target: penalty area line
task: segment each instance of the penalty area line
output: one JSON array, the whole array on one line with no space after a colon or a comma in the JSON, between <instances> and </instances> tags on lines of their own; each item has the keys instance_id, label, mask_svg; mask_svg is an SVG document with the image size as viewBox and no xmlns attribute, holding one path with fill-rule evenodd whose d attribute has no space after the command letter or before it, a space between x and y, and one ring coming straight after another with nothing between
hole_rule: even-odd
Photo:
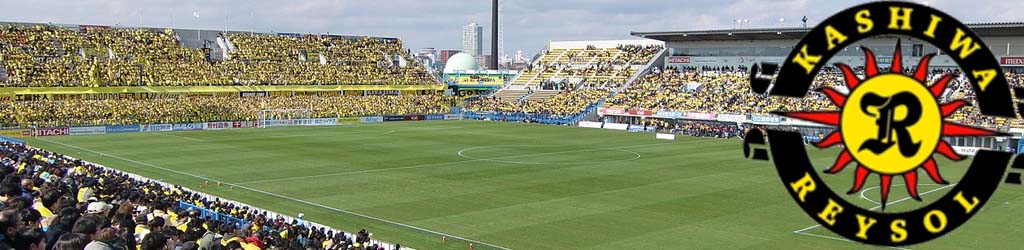
<instances>
[{"instance_id":1,"label":"penalty area line","mask_svg":"<svg viewBox=\"0 0 1024 250\"><path fill-rule=\"evenodd\" d=\"M831 236L814 234L803 232L798 232L794 231L794 233L798 234L803 235L821 238L829 239L847 242L854 243L859 243L848 239ZM910 250L912 249L897 247L889 247L889 248L901 250Z\"/></svg>"},{"instance_id":2,"label":"penalty area line","mask_svg":"<svg viewBox=\"0 0 1024 250\"><path fill-rule=\"evenodd\" d=\"M407 228L419 231L443 236L505 250L513 250L510 248L479 241L441 232L431 230L415 226L393 221L362 214L309 201L253 188L232 183L225 182L215 179L184 172L147 163L110 154L50 140L43 138L39 138L39 140L85 151L100 155L114 158L129 162L134 163L169 172L204 180L214 181L265 195L272 196L334 211L370 220Z\"/></svg>"},{"instance_id":3,"label":"penalty area line","mask_svg":"<svg viewBox=\"0 0 1024 250\"><path fill-rule=\"evenodd\" d=\"M793 231L793 233L803 235L816 237L837 240L849 242L854 243L859 243L848 239L825 235L815 234L806 232L808 231L821 226L820 224L816 224L811 226L801 229ZM924 195L945 189L955 186L957 183L946 185L938 188L921 193L920 196L924 196ZM895 200L887 205L891 205L906 201L912 199L912 197L906 197L901 199ZM863 196L863 192L868 190L861 191L861 198L873 203L879 204L878 203ZM879 205L868 210L876 210L882 207ZM894 249L911 250L907 248L889 247ZM875 186L867 189L874 189L879 187Z\"/></svg>"}]
</instances>

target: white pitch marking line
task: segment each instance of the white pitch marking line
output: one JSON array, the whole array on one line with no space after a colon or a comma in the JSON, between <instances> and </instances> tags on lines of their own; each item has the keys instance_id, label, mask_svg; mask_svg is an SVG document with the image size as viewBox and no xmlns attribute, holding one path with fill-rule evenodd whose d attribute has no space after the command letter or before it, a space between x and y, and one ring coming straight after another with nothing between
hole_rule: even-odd
<instances>
[{"instance_id":1,"label":"white pitch marking line","mask_svg":"<svg viewBox=\"0 0 1024 250\"><path fill-rule=\"evenodd\" d=\"M847 239L830 236L813 234L801 232L800 232L796 234L799 234L809 236L836 240L854 243L858 243L859 242L852 241ZM889 247L891 248L901 250L910 250L912 249L897 247Z\"/></svg>"},{"instance_id":2,"label":"white pitch marking line","mask_svg":"<svg viewBox=\"0 0 1024 250\"><path fill-rule=\"evenodd\" d=\"M860 197L879 206L874 207L868 210L873 210L881 208L881 203L873 200L865 196L864 193L870 190L880 188L880 186L873 186L875 187L870 187L861 191L860 193ZM954 186L956 183L946 185L936 184L918 184L925 186L935 186L937 185L941 187L918 194L920 196ZM893 204L914 198L909 196L895 201L887 204ZM905 186L905 184L897 184L892 186L894 187L899 186Z\"/></svg>"},{"instance_id":3,"label":"white pitch marking line","mask_svg":"<svg viewBox=\"0 0 1024 250\"><path fill-rule=\"evenodd\" d=\"M38 138L40 140L98 154L103 155L146 166L204 180L214 181L248 190L254 192L290 200L301 203L355 216L394 225L434 234L441 235L457 239L506 250L512 250L509 248L500 246L484 242L473 240L458 236L439 232L415 226L357 213L337 208L324 205L274 193L248 187L237 184L229 183L214 179L163 167L110 154L50 140L43 138Z\"/></svg>"},{"instance_id":4,"label":"white pitch marking line","mask_svg":"<svg viewBox=\"0 0 1024 250\"><path fill-rule=\"evenodd\" d=\"M857 243L857 242L842 238L835 237L815 234L808 233L804 232L821 226L820 224L816 224L806 228L800 229L792 232L794 233L804 235L826 238L850 242ZM921 193L920 196L934 192L951 187L955 186L956 182L952 184L946 185L938 188ZM876 204L881 204L864 196L863 193L869 189L879 188L879 186L875 186L861 191L860 198L867 200ZM887 204L890 205L902 202L910 199L913 197L906 197ZM882 207L879 205L868 210L876 210ZM906 248L891 247L895 249L910 250ZM923 185L939 185L937 184L920 184ZM904 184L897 184L900 185L906 185Z\"/></svg>"},{"instance_id":5,"label":"white pitch marking line","mask_svg":"<svg viewBox=\"0 0 1024 250\"><path fill-rule=\"evenodd\" d=\"M155 134L165 136L173 137L190 140L195 141L201 141L205 142L209 140L190 137L177 135L173 133L163 132L158 132L156 133L152 133Z\"/></svg>"},{"instance_id":6,"label":"white pitch marking line","mask_svg":"<svg viewBox=\"0 0 1024 250\"><path fill-rule=\"evenodd\" d=\"M799 230L793 231L795 233L803 233L805 231L810 230L814 228L820 227L820 224L816 224Z\"/></svg>"}]
</instances>

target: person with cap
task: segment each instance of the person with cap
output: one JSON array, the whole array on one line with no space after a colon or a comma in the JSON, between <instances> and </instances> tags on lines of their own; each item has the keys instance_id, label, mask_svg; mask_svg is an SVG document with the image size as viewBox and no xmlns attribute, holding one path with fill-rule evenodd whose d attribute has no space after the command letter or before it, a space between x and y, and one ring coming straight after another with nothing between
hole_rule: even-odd
<instances>
[{"instance_id":1,"label":"person with cap","mask_svg":"<svg viewBox=\"0 0 1024 250\"><path fill-rule=\"evenodd\" d=\"M113 207L113 206L104 202L100 201L95 201L97 202L92 202L87 205L87 207L86 212L90 214L95 214L105 218L108 217L107 214Z\"/></svg>"}]
</instances>

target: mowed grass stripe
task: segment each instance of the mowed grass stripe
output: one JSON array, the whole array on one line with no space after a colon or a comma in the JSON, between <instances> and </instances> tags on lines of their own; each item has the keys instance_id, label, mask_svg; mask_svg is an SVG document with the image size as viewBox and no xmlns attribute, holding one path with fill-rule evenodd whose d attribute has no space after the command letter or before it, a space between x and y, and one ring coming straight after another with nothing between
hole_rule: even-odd
<instances>
[{"instance_id":1,"label":"mowed grass stripe","mask_svg":"<svg viewBox=\"0 0 1024 250\"><path fill-rule=\"evenodd\" d=\"M501 157L568 150L583 150L659 143L652 134L540 125L473 121L433 121L373 124L337 127L299 127L212 131L170 132L208 142L145 133L49 138L53 140L231 183L286 178L295 178L269 182L255 182L244 186L285 196L516 249L862 249L861 245L793 234L792 231L814 224L790 199L771 164L741 159L740 141L684 137L666 144L626 148L642 155L641 159L599 164L522 164L487 161L452 163L467 160L455 153L466 148L499 145L556 145L509 150L493 149L475 152L477 157ZM306 213L308 219L354 231L367 227L377 238L421 249L466 249L466 242L450 241L444 247L437 235L383 223L253 191L212 185L203 191L285 213ZM1007 213L1021 208L1023 193L1003 188L976 219L964 226L987 232L1015 232L1011 222L1024 223ZM95 154L75 153L74 149L37 141L30 141L55 150L196 189L203 181ZM972 236L982 239L999 239L983 233L958 231L925 247L938 249L979 248L999 248L1006 245L992 242L974 242ZM508 158L526 162L556 162L608 160L617 157L602 150ZM852 182L851 168L838 175L824 175L830 186L843 194ZM839 151L808 149L815 165L822 169L831 165ZM940 159L940 168L955 182L960 164L948 164ZM357 171L373 171L359 174L306 178L312 176ZM850 195L849 200L870 208L872 204ZM426 164L444 164L430 167L385 170ZM1002 239L1003 243L1024 244L1024 240ZM877 177L870 178L868 186L877 185ZM1003 211L991 216L987 210ZM476 249L488 249L476 243Z\"/></svg>"},{"instance_id":2,"label":"mowed grass stripe","mask_svg":"<svg viewBox=\"0 0 1024 250\"><path fill-rule=\"evenodd\" d=\"M227 184L232 191L237 187L249 191L261 194L280 198L307 205L342 213L363 219L388 224L410 230L414 230L418 233L423 233L444 236L459 240L471 242L470 244L479 244L486 247L491 247L504 250L511 250L510 248L479 241L468 239L464 237L435 231L416 226L353 212L342 209L308 201L289 196L234 184ZM144 165L148 167L165 171L206 181L213 181L217 182L217 187L221 186L222 181L203 176L199 176L192 174L171 169L115 155L57 142L44 139L39 140L51 143L55 143L62 146L75 149L82 150L99 155L108 155L116 159L127 162Z\"/></svg>"}]
</instances>

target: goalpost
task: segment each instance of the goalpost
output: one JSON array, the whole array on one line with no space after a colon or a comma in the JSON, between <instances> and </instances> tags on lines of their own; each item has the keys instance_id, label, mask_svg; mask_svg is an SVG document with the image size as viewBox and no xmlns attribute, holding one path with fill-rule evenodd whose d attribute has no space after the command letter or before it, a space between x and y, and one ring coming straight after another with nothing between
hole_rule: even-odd
<instances>
[{"instance_id":1,"label":"goalpost","mask_svg":"<svg viewBox=\"0 0 1024 250\"><path fill-rule=\"evenodd\" d=\"M260 121L258 127L263 128L278 126L290 126L297 120L307 120L312 118L312 111L309 109L268 109L259 111ZM298 123L293 125L299 125Z\"/></svg>"}]
</instances>

